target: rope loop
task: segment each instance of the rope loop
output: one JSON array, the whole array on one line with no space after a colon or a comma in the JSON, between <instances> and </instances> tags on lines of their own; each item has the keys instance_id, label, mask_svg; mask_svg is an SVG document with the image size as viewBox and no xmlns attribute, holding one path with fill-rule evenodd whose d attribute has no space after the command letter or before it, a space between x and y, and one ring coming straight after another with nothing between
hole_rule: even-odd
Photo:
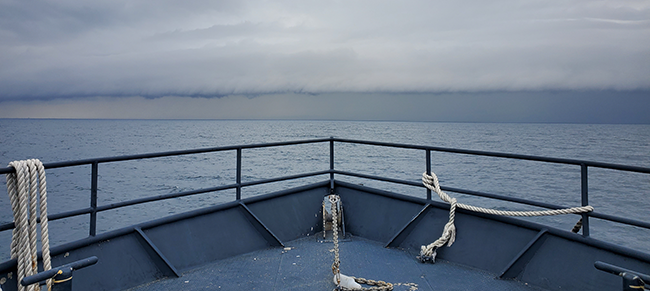
<instances>
[{"instance_id":1,"label":"rope loop","mask_svg":"<svg viewBox=\"0 0 650 291\"><path fill-rule=\"evenodd\" d=\"M37 216L40 212L41 240L44 271L51 269L51 263L49 247L49 240L47 210L47 197L45 171L43 164L38 159L29 159L31 160L15 161L8 164L15 169L15 173L6 174L8 192L14 215L14 228L12 232L11 253L11 258L16 259L18 263L17 270L19 282L24 278L38 273L37 248ZM17 291L26 291L40 290L40 286L36 284L25 286L18 283ZM52 281L50 278L47 282L47 288L51 291Z\"/></svg>"},{"instance_id":2,"label":"rope loop","mask_svg":"<svg viewBox=\"0 0 650 291\"><path fill-rule=\"evenodd\" d=\"M438 178L434 172L429 175L425 172L422 176L422 181L425 187L435 192L439 196L441 200L450 204L449 220L445 225L441 237L430 244L421 246L421 251L418 257L422 262L435 262L435 258L437 253L437 249L445 245L449 247L455 242L456 233L456 229L454 224L455 220L455 213L457 208L461 208L470 211L488 214L504 216L524 216L528 217L535 216L545 216L567 214L574 214L591 212L595 209L590 205L585 206L561 209L536 211L505 211L497 210L458 203L456 199L450 196L441 190Z\"/></svg>"}]
</instances>

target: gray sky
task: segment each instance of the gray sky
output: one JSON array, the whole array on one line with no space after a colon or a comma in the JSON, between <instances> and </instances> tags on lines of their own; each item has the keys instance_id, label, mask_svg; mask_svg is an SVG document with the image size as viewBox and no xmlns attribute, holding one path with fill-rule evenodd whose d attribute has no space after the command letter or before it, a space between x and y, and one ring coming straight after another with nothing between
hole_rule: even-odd
<instances>
[{"instance_id":1,"label":"gray sky","mask_svg":"<svg viewBox=\"0 0 650 291\"><path fill-rule=\"evenodd\" d=\"M617 122L649 123L650 97L650 1L632 1L471 1L351 1L147 1L93 0L26 1L0 0L0 117L143 118L292 118L448 121Z\"/></svg>"}]
</instances>

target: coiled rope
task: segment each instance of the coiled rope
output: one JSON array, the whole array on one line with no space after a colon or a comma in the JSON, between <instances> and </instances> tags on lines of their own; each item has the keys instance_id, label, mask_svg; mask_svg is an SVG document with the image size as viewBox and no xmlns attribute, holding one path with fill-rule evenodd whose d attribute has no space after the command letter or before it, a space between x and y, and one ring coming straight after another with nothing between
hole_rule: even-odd
<instances>
[{"instance_id":1,"label":"coiled rope","mask_svg":"<svg viewBox=\"0 0 650 291\"><path fill-rule=\"evenodd\" d=\"M51 263L49 247L48 221L47 214L47 197L45 171L42 163L36 159L12 162L8 165L15 169L15 173L6 174L8 192L14 215L14 222L15 226L12 233L11 254L12 259L17 259L18 291L37 291L41 288L37 283L25 287L20 284L21 279L38 273L37 248L37 213L40 212L41 237L43 264L44 271L51 269ZM48 291L51 290L52 280L48 279L47 284ZM40 199L40 208L38 202Z\"/></svg>"},{"instance_id":2,"label":"coiled rope","mask_svg":"<svg viewBox=\"0 0 650 291\"><path fill-rule=\"evenodd\" d=\"M523 216L527 217L538 216L546 216L566 214L574 214L590 212L595 209L591 206L585 206L553 210L533 211L504 211L491 209L464 204L457 202L456 198L451 197L441 190L437 176L433 173L430 175L423 173L422 179L424 186L438 194L441 199L450 204L449 221L444 227L441 237L427 246L422 245L419 260L435 262L436 250L444 245L451 246L455 240L456 233L456 229L454 224L455 220L455 212L457 207L471 211L495 215L506 216Z\"/></svg>"}]
</instances>

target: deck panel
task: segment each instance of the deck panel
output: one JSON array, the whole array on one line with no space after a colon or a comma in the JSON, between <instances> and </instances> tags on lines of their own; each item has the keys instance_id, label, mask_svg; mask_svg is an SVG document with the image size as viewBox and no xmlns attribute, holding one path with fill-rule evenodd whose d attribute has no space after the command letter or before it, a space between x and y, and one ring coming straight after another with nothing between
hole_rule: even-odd
<instances>
[{"instance_id":1,"label":"deck panel","mask_svg":"<svg viewBox=\"0 0 650 291\"><path fill-rule=\"evenodd\" d=\"M346 230L354 235L363 237L380 242L387 243L416 215L421 211L423 204L416 203L356 190L348 187L340 186L336 188L336 193L340 195L342 204Z\"/></svg>"},{"instance_id":2,"label":"deck panel","mask_svg":"<svg viewBox=\"0 0 650 291\"><path fill-rule=\"evenodd\" d=\"M130 289L132 291L179 290L332 290L335 286L332 280L331 265L333 261L333 245L330 240L324 242L318 235L284 243L292 250L286 251L282 248L269 248L217 261L185 272L181 278L165 279ZM443 261L436 264L422 264L410 253L403 250L383 247L382 243L353 236L340 243L341 269L344 274L373 279L382 280L396 284L395 290L511 290L515 291L540 290L513 280L498 280L495 274Z\"/></svg>"},{"instance_id":3,"label":"deck panel","mask_svg":"<svg viewBox=\"0 0 650 291\"><path fill-rule=\"evenodd\" d=\"M308 190L297 195L289 195L283 196L270 200L266 200L259 202L247 203L248 208L282 241L290 241L306 235L322 231L322 205L323 197L328 194L329 189L322 187Z\"/></svg>"},{"instance_id":4,"label":"deck panel","mask_svg":"<svg viewBox=\"0 0 650 291\"><path fill-rule=\"evenodd\" d=\"M175 267L180 270L190 269L201 264L267 247L268 242L259 232L246 216L245 211L237 207L195 217L173 223L167 224L144 230L145 232Z\"/></svg>"}]
</instances>

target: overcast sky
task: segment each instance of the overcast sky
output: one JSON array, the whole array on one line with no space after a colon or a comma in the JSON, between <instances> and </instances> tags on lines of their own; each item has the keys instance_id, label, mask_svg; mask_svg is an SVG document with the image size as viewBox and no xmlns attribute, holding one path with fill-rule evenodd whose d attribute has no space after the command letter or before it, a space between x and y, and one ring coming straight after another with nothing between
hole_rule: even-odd
<instances>
[{"instance_id":1,"label":"overcast sky","mask_svg":"<svg viewBox=\"0 0 650 291\"><path fill-rule=\"evenodd\" d=\"M650 1L538 0L504 1L463 0L455 1L354 1L282 1L202 0L176 1L66 0L50 1L0 0L0 117L115 118L297 118L395 120L541 122L623 122L650 123L650 15Z\"/></svg>"}]
</instances>

